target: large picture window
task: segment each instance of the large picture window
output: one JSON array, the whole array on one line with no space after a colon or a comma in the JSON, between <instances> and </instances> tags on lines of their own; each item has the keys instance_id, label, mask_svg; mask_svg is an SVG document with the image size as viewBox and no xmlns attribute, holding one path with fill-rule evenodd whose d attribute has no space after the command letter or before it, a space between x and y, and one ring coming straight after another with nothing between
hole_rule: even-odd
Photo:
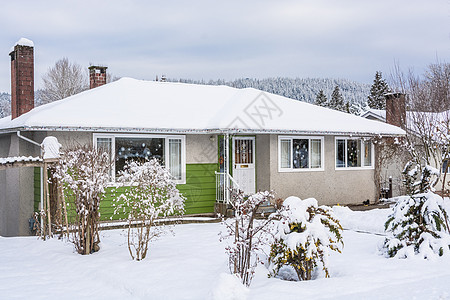
<instances>
[{"instance_id":1,"label":"large picture window","mask_svg":"<svg viewBox=\"0 0 450 300\"><path fill-rule=\"evenodd\" d=\"M336 168L373 168L372 147L372 142L361 139L340 138L336 140Z\"/></svg>"},{"instance_id":2,"label":"large picture window","mask_svg":"<svg viewBox=\"0 0 450 300\"><path fill-rule=\"evenodd\" d=\"M288 171L323 170L323 138L319 137L279 137L279 171Z\"/></svg>"},{"instance_id":3,"label":"large picture window","mask_svg":"<svg viewBox=\"0 0 450 300\"><path fill-rule=\"evenodd\" d=\"M137 135L94 134L94 142L96 147L103 149L110 154L112 165L110 173L112 178L119 175L119 171L122 171L127 161L143 161L155 158L164 166L169 169L170 173L175 179L177 183L185 183L185 140L184 136Z\"/></svg>"}]
</instances>

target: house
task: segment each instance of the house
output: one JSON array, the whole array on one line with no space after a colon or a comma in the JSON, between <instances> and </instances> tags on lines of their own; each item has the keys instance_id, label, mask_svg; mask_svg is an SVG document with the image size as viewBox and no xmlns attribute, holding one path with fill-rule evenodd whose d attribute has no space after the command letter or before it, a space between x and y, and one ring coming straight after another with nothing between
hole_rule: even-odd
<instances>
[{"instance_id":1,"label":"house","mask_svg":"<svg viewBox=\"0 0 450 300\"><path fill-rule=\"evenodd\" d=\"M108 84L98 85L99 79L104 83L105 69L92 66L90 72L92 89L56 102L33 108L28 101L20 98L33 90L12 91L13 116L0 119L0 157L40 156L39 144L48 136L55 136L65 149L78 144L87 144L107 150L114 162L112 174L116 174L128 159L139 157L156 157L170 170L186 200L186 214L211 213L228 200L227 187L238 187L249 194L259 190L274 190L279 198L295 195L301 198L314 197L322 204L340 204L360 203L368 199L372 201L377 197L374 182L374 146L370 139L376 136L401 137L406 133L398 127L248 88L240 89L224 86L212 86L140 80L124 78ZM0 197L0 235L23 235L28 233L28 217L39 207L41 174L38 168L23 167L0 170ZM12 86L20 89L18 82L26 82L15 68L31 68L19 62L26 56L16 54L32 47L18 43L12 51ZM107 218L112 210L110 199L102 204L103 218ZM33 76L28 76L31 81L26 84L26 88L32 85Z\"/></svg>"}]
</instances>

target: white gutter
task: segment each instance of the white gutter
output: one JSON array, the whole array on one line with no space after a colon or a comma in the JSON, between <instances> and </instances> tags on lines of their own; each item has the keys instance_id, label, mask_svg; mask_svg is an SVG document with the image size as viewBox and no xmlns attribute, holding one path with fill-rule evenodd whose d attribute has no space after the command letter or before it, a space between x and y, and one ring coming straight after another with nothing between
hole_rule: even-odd
<instances>
[{"instance_id":1,"label":"white gutter","mask_svg":"<svg viewBox=\"0 0 450 300\"><path fill-rule=\"evenodd\" d=\"M13 128L14 132L22 130L31 131L59 131L70 132L74 131L93 132L103 133L118 132L123 132L147 134L153 133L176 134L248 134L284 134L288 135L292 134L299 135L321 135L344 136L348 135L365 137L366 136L374 136L397 137L407 135L403 129L397 132L382 132L358 131L335 131L313 130L279 129L251 129L229 128L188 129L155 128L109 127L81 127L45 126L34 127L25 127ZM0 133L9 133L11 129L4 130L0 129Z\"/></svg>"},{"instance_id":2,"label":"white gutter","mask_svg":"<svg viewBox=\"0 0 450 300\"><path fill-rule=\"evenodd\" d=\"M40 167L40 210L44 209L43 208L44 190L43 191L44 184L43 180L44 176L43 171L44 173L43 167ZM40 154L41 158L43 156L41 144L37 143L37 142L30 139L21 135L20 132L20 130L19 129L16 133L18 137L19 138L24 140L30 143L40 147ZM41 230L43 229L43 225L44 227L42 216L40 219Z\"/></svg>"}]
</instances>

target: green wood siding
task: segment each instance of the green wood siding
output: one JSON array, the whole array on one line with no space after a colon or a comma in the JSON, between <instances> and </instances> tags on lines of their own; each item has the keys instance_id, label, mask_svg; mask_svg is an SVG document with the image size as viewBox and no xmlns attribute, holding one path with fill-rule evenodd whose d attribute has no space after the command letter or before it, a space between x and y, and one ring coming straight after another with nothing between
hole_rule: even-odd
<instances>
[{"instance_id":1,"label":"green wood siding","mask_svg":"<svg viewBox=\"0 0 450 300\"><path fill-rule=\"evenodd\" d=\"M215 162L214 164L186 164L186 184L177 185L177 187L186 199L185 206L185 214L211 213L214 212L215 199L216 195L215 171L217 171L218 166ZM120 190L125 188L119 188L114 195L114 188L108 188L106 191L106 197L100 204L101 220L105 221L113 219L114 220L120 219L126 217L126 213L121 213L117 215L113 216L114 208L113 203L114 205L113 199L120 194ZM40 200L40 169L35 167L34 176L34 185L35 211L38 211ZM68 214L71 221L75 217L75 213L73 205L70 205L70 196L68 195L66 200L69 204Z\"/></svg>"},{"instance_id":2,"label":"green wood siding","mask_svg":"<svg viewBox=\"0 0 450 300\"><path fill-rule=\"evenodd\" d=\"M214 212L215 199L216 195L216 190L215 173L218 169L218 164L214 163L215 164L186 164L186 184L176 186L179 190L186 198L185 206L186 214L209 213Z\"/></svg>"}]
</instances>

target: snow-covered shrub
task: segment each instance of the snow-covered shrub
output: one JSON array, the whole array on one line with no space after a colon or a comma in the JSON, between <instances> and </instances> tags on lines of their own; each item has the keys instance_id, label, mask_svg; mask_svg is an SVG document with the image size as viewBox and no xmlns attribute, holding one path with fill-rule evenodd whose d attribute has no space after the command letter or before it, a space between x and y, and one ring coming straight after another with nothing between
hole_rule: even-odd
<instances>
[{"instance_id":1,"label":"snow-covered shrub","mask_svg":"<svg viewBox=\"0 0 450 300\"><path fill-rule=\"evenodd\" d=\"M108 171L110 167L110 162L109 155L106 153L88 146L81 146L63 153L56 167L55 177L59 179L63 186L64 193L69 196L70 201L73 201L76 214L75 229L73 230L73 242L79 254L89 254L99 249L98 245L100 241L98 231L100 214L99 209L100 202L104 197L105 188L109 180Z\"/></svg>"},{"instance_id":2,"label":"snow-covered shrub","mask_svg":"<svg viewBox=\"0 0 450 300\"><path fill-rule=\"evenodd\" d=\"M390 257L407 258L418 254L424 258L429 258L433 256L440 256L449 252L450 241L450 237L446 231L447 227L447 214L443 207L443 201L442 197L430 191L424 193L400 197L393 209L393 213L389 216L385 226L386 231L392 233L392 237L385 238L384 247L386 254Z\"/></svg>"},{"instance_id":3,"label":"snow-covered shrub","mask_svg":"<svg viewBox=\"0 0 450 300\"><path fill-rule=\"evenodd\" d=\"M392 233L391 237L386 238L383 247L386 254L390 257L406 258L415 255L419 255L426 259L437 255L441 256L449 252L450 240L448 233L448 223L447 214L444 208L444 201L442 197L432 192L432 187L431 178L440 171L428 166L421 167L410 162L406 166L403 172L405 178L404 181L409 195L400 197L393 209L393 213L388 218L385 224L385 231ZM420 180L416 181L419 174L421 175Z\"/></svg>"},{"instance_id":4,"label":"snow-covered shrub","mask_svg":"<svg viewBox=\"0 0 450 300\"><path fill-rule=\"evenodd\" d=\"M291 196L284 201L283 206L279 213L281 218L278 224L274 242L271 246L271 251L269 259L271 272L268 276L277 276L280 270L284 266L291 266L295 271L299 280L310 280L313 270L317 267L320 261L326 277L329 277L327 263L327 259L331 250L340 252L343 245L342 232L342 228L331 208L324 206L318 206L317 200L313 198L302 200L297 197Z\"/></svg>"},{"instance_id":5,"label":"snow-covered shrub","mask_svg":"<svg viewBox=\"0 0 450 300\"><path fill-rule=\"evenodd\" d=\"M428 165L422 166L411 161L409 161L406 165L402 173L404 178L403 183L405 184L407 195L413 195L421 193L425 193L429 191L433 191L433 187L439 179L439 171L435 168ZM420 174L420 179L418 178Z\"/></svg>"},{"instance_id":6,"label":"snow-covered shrub","mask_svg":"<svg viewBox=\"0 0 450 300\"><path fill-rule=\"evenodd\" d=\"M128 213L128 248L132 259L141 260L145 258L147 253L149 241L154 238L165 232L165 225L153 226L155 221L159 217L164 217L184 213L184 197L179 193L172 176L167 169L160 165L156 158L145 162L132 161L128 161L123 170L119 172L119 176L116 181L126 187L122 194L115 199L115 213Z\"/></svg>"},{"instance_id":7,"label":"snow-covered shrub","mask_svg":"<svg viewBox=\"0 0 450 300\"><path fill-rule=\"evenodd\" d=\"M253 195L247 196L240 190L231 190L231 204L235 212L235 217L223 222L227 228L227 233L222 236L221 240L232 237L234 239L233 244L225 248L229 258L229 264L230 272L238 276L244 285L249 286L253 277L255 268L258 262L258 257L256 253L262 245L268 244L269 225L273 218L270 216L266 219L259 222L254 222L257 215L257 211L260 205L274 198L274 193L270 191L259 192Z\"/></svg>"}]
</instances>

